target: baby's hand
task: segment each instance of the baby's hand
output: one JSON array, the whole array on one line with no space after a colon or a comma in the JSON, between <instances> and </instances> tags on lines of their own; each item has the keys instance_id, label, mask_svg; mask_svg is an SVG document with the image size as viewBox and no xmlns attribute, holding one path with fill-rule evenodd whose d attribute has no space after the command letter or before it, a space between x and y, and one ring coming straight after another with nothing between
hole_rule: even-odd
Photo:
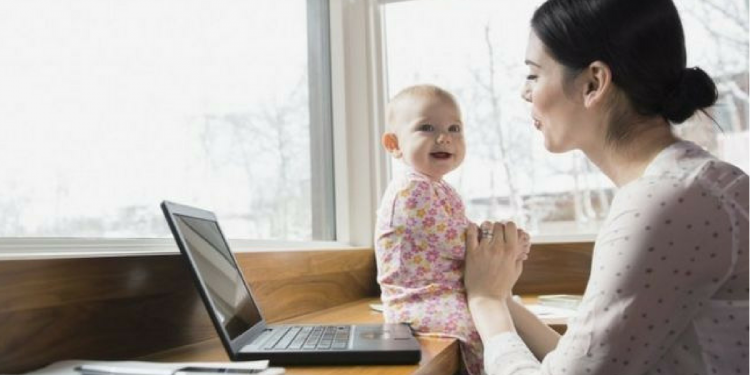
<instances>
[{"instance_id":1,"label":"baby's hand","mask_svg":"<svg viewBox=\"0 0 750 375\"><path fill-rule=\"evenodd\" d=\"M518 253L517 260L524 260L528 259L529 254L531 245L530 241L530 237L528 233L523 230L519 228L517 229L518 235Z\"/></svg>"}]
</instances>

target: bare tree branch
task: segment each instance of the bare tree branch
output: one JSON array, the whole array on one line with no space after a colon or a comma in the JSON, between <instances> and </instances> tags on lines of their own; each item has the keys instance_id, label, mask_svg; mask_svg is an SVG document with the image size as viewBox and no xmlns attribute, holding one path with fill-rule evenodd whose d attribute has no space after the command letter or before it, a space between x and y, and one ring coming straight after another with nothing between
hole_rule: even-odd
<instances>
[{"instance_id":1,"label":"bare tree branch","mask_svg":"<svg viewBox=\"0 0 750 375\"><path fill-rule=\"evenodd\" d=\"M714 11L720 13L726 20L730 20L737 26L743 29L747 35L748 29L747 19L741 15L747 13L741 13L738 9L734 9L734 12L728 7L718 5L715 1L704 0L700 2L705 6L710 8Z\"/></svg>"}]
</instances>

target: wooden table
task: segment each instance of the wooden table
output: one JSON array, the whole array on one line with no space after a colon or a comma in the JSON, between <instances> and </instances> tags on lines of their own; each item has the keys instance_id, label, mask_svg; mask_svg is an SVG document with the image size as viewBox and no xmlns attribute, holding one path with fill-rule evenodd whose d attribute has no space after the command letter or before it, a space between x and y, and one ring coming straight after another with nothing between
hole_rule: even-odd
<instances>
[{"instance_id":1,"label":"wooden table","mask_svg":"<svg viewBox=\"0 0 750 375\"><path fill-rule=\"evenodd\" d=\"M419 365L374 365L352 366L286 366L286 374L293 375L347 375L351 374L374 375L404 375L408 374L425 375L454 375L459 369L459 347L456 339L446 338L417 337L421 345L422 357ZM370 309L369 304L381 302L376 298L368 298L346 304L329 309L274 323L317 323L328 324L351 323L383 323L382 313ZM147 356L141 359L146 360L170 362L185 361L230 361L217 337L216 339L206 341ZM564 332L566 326L564 321L558 319L546 321L550 326L560 332ZM536 297L528 296L523 298L524 305L536 303Z\"/></svg>"},{"instance_id":2,"label":"wooden table","mask_svg":"<svg viewBox=\"0 0 750 375\"><path fill-rule=\"evenodd\" d=\"M431 375L452 375L457 372L459 365L459 352L458 343L455 339L417 337L421 345L422 357L419 365L377 365L355 366L285 366L287 375L340 375L351 374L374 375L404 375L408 374ZM369 303L380 303L377 298L359 300L333 308L276 323L383 323L382 314L369 308ZM218 338L198 343L147 356L140 359L145 360L169 362L186 361L228 361L229 359Z\"/></svg>"}]
</instances>

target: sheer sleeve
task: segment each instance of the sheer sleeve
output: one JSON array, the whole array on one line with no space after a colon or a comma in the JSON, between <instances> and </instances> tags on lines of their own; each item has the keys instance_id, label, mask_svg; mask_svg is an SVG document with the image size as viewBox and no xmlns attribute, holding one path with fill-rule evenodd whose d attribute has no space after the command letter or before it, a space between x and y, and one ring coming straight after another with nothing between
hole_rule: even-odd
<instances>
[{"instance_id":1,"label":"sheer sleeve","mask_svg":"<svg viewBox=\"0 0 750 375\"><path fill-rule=\"evenodd\" d=\"M495 336L489 340L485 345L485 367L487 375L531 375L539 373L540 363L531 352L520 337L515 332L507 332Z\"/></svg>"}]
</instances>

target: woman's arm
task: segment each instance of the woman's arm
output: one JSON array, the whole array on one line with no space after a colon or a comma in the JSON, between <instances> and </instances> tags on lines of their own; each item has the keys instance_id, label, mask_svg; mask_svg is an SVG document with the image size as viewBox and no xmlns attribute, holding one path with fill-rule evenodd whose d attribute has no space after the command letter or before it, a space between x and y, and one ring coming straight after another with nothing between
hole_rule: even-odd
<instances>
[{"instance_id":1,"label":"woman's arm","mask_svg":"<svg viewBox=\"0 0 750 375\"><path fill-rule=\"evenodd\" d=\"M512 319L506 302L511 296L511 290L522 271L522 264L523 260L518 258L518 235L515 224L511 222L506 224L496 223L491 228L489 223L483 224L484 229L491 234L479 239L477 226L472 223L467 230L465 274L464 278L470 310L478 332L485 343L493 336L506 332L515 332Z\"/></svg>"},{"instance_id":2,"label":"woman's arm","mask_svg":"<svg viewBox=\"0 0 750 375\"><path fill-rule=\"evenodd\" d=\"M479 297L469 298L469 306L477 331L484 342L499 334L507 332L515 332L514 324L506 300L500 299Z\"/></svg>"},{"instance_id":3,"label":"woman's arm","mask_svg":"<svg viewBox=\"0 0 750 375\"><path fill-rule=\"evenodd\" d=\"M521 273L524 256L518 256L526 250L524 244L519 244L517 230L514 223L495 223L490 236L483 235L481 240L478 239L478 228L472 223L467 231L466 246L467 250L465 274L465 282L470 311L476 327L485 346L485 371L492 375L501 375L510 374L517 375L538 373L539 362L516 333L509 305L511 297L511 290ZM484 223L483 227L489 230L489 223Z\"/></svg>"},{"instance_id":4,"label":"woman's arm","mask_svg":"<svg viewBox=\"0 0 750 375\"><path fill-rule=\"evenodd\" d=\"M470 309L478 331L484 342L503 332L518 332L537 358L541 360L548 353L555 348L560 337L557 333L524 307L512 300L510 292L522 270L522 260L526 258L518 254L526 249L519 248L527 245L520 242L514 223L506 224L496 224L491 238L477 241L477 228L472 225L467 232L467 255L466 284Z\"/></svg>"},{"instance_id":5,"label":"woman's arm","mask_svg":"<svg viewBox=\"0 0 750 375\"><path fill-rule=\"evenodd\" d=\"M550 352L555 349L560 339L560 335L522 305L511 298L507 300L507 305L514 324L518 333L533 353L540 361Z\"/></svg>"}]
</instances>

